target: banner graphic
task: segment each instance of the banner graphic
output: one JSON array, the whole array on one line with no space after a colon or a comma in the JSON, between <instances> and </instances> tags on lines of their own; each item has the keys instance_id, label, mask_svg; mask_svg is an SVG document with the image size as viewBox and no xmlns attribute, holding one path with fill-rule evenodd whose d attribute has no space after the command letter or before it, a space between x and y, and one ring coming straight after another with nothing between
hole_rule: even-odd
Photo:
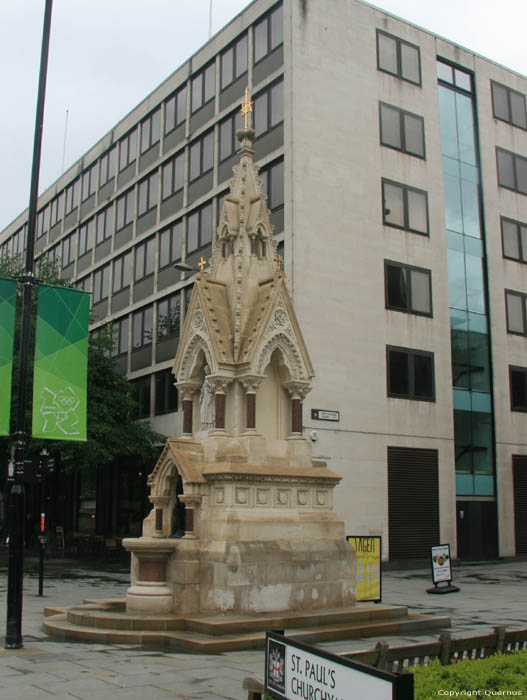
<instances>
[{"instance_id":1,"label":"banner graphic","mask_svg":"<svg viewBox=\"0 0 527 700\"><path fill-rule=\"evenodd\" d=\"M17 285L16 280L7 278L0 278L0 398L0 435L9 435L10 429L11 392L12 382L13 350L15 321L16 299L16 291Z\"/></svg>"},{"instance_id":2,"label":"banner graphic","mask_svg":"<svg viewBox=\"0 0 527 700\"><path fill-rule=\"evenodd\" d=\"M85 441L87 417L87 370L88 350L89 294L75 289L40 284L39 288L35 353L33 395L33 421L32 436L57 440Z\"/></svg>"}]
</instances>

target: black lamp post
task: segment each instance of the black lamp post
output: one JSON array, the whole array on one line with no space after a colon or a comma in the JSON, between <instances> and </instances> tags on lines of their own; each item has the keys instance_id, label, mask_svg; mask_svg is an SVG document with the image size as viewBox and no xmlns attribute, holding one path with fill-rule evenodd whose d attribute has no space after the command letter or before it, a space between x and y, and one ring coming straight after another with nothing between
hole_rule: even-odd
<instances>
[{"instance_id":1,"label":"black lamp post","mask_svg":"<svg viewBox=\"0 0 527 700\"><path fill-rule=\"evenodd\" d=\"M28 218L25 266L24 274L18 280L22 287L22 311L19 352L18 397L15 432L13 438L15 446L14 471L9 500L9 543L7 605L7 617L5 641L5 648L10 649L22 648L23 644L21 628L22 619L24 548L25 493L24 482L24 467L26 447L29 437L26 426L27 380L31 306L33 294L33 287L37 281L33 272L35 232L43 123L52 5L52 0L46 0L43 31L38 91Z\"/></svg>"}]
</instances>

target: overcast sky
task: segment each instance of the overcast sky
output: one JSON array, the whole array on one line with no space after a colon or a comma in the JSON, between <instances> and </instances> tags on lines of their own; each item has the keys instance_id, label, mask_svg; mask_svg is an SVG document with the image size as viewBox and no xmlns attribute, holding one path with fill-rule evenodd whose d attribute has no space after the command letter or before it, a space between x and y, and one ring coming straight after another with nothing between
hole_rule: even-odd
<instances>
[{"instance_id":1,"label":"overcast sky","mask_svg":"<svg viewBox=\"0 0 527 700\"><path fill-rule=\"evenodd\" d=\"M62 172L66 111L68 115L65 170L209 38L209 0L54 0L40 180L40 191L45 190ZM2 145L0 152L0 231L27 207L28 201L44 5L44 0L3 0L0 21L0 87L2 96L0 114ZM527 1L519 0L381 0L375 5L526 75L525 27L527 23ZM247 0L213 0L212 29L214 34L248 4ZM349 0L307 0L311 2L345 3Z\"/></svg>"}]
</instances>

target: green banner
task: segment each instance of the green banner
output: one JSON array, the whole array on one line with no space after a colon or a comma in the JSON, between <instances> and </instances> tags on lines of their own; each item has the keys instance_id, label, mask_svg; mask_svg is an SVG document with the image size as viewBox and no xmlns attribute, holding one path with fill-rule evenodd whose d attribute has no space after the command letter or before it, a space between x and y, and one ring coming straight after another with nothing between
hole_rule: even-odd
<instances>
[{"instance_id":1,"label":"green banner","mask_svg":"<svg viewBox=\"0 0 527 700\"><path fill-rule=\"evenodd\" d=\"M0 395L0 435L9 435L10 429L11 389L12 381L13 348L15 321L16 297L16 279L0 278Z\"/></svg>"},{"instance_id":2,"label":"green banner","mask_svg":"<svg viewBox=\"0 0 527 700\"><path fill-rule=\"evenodd\" d=\"M87 403L87 366L88 348L89 294L78 290L41 284L39 288L35 352L33 396L33 436L48 439L86 441Z\"/></svg>"}]
</instances>

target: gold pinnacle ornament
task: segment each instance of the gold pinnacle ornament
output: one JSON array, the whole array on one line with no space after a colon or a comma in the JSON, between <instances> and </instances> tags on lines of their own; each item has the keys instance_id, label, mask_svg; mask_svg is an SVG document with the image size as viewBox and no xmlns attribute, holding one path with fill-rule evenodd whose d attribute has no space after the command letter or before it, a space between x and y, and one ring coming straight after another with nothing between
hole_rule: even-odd
<instances>
[{"instance_id":1,"label":"gold pinnacle ornament","mask_svg":"<svg viewBox=\"0 0 527 700\"><path fill-rule=\"evenodd\" d=\"M202 273L206 264L206 260L205 260L202 255L198 263L198 265L200 268L200 272Z\"/></svg>"},{"instance_id":2,"label":"gold pinnacle ornament","mask_svg":"<svg viewBox=\"0 0 527 700\"><path fill-rule=\"evenodd\" d=\"M248 88L246 85L245 92L245 96L242 102L241 107L241 113L245 118L245 130L249 129L248 120L248 116L252 111L253 102L250 98Z\"/></svg>"}]
</instances>

